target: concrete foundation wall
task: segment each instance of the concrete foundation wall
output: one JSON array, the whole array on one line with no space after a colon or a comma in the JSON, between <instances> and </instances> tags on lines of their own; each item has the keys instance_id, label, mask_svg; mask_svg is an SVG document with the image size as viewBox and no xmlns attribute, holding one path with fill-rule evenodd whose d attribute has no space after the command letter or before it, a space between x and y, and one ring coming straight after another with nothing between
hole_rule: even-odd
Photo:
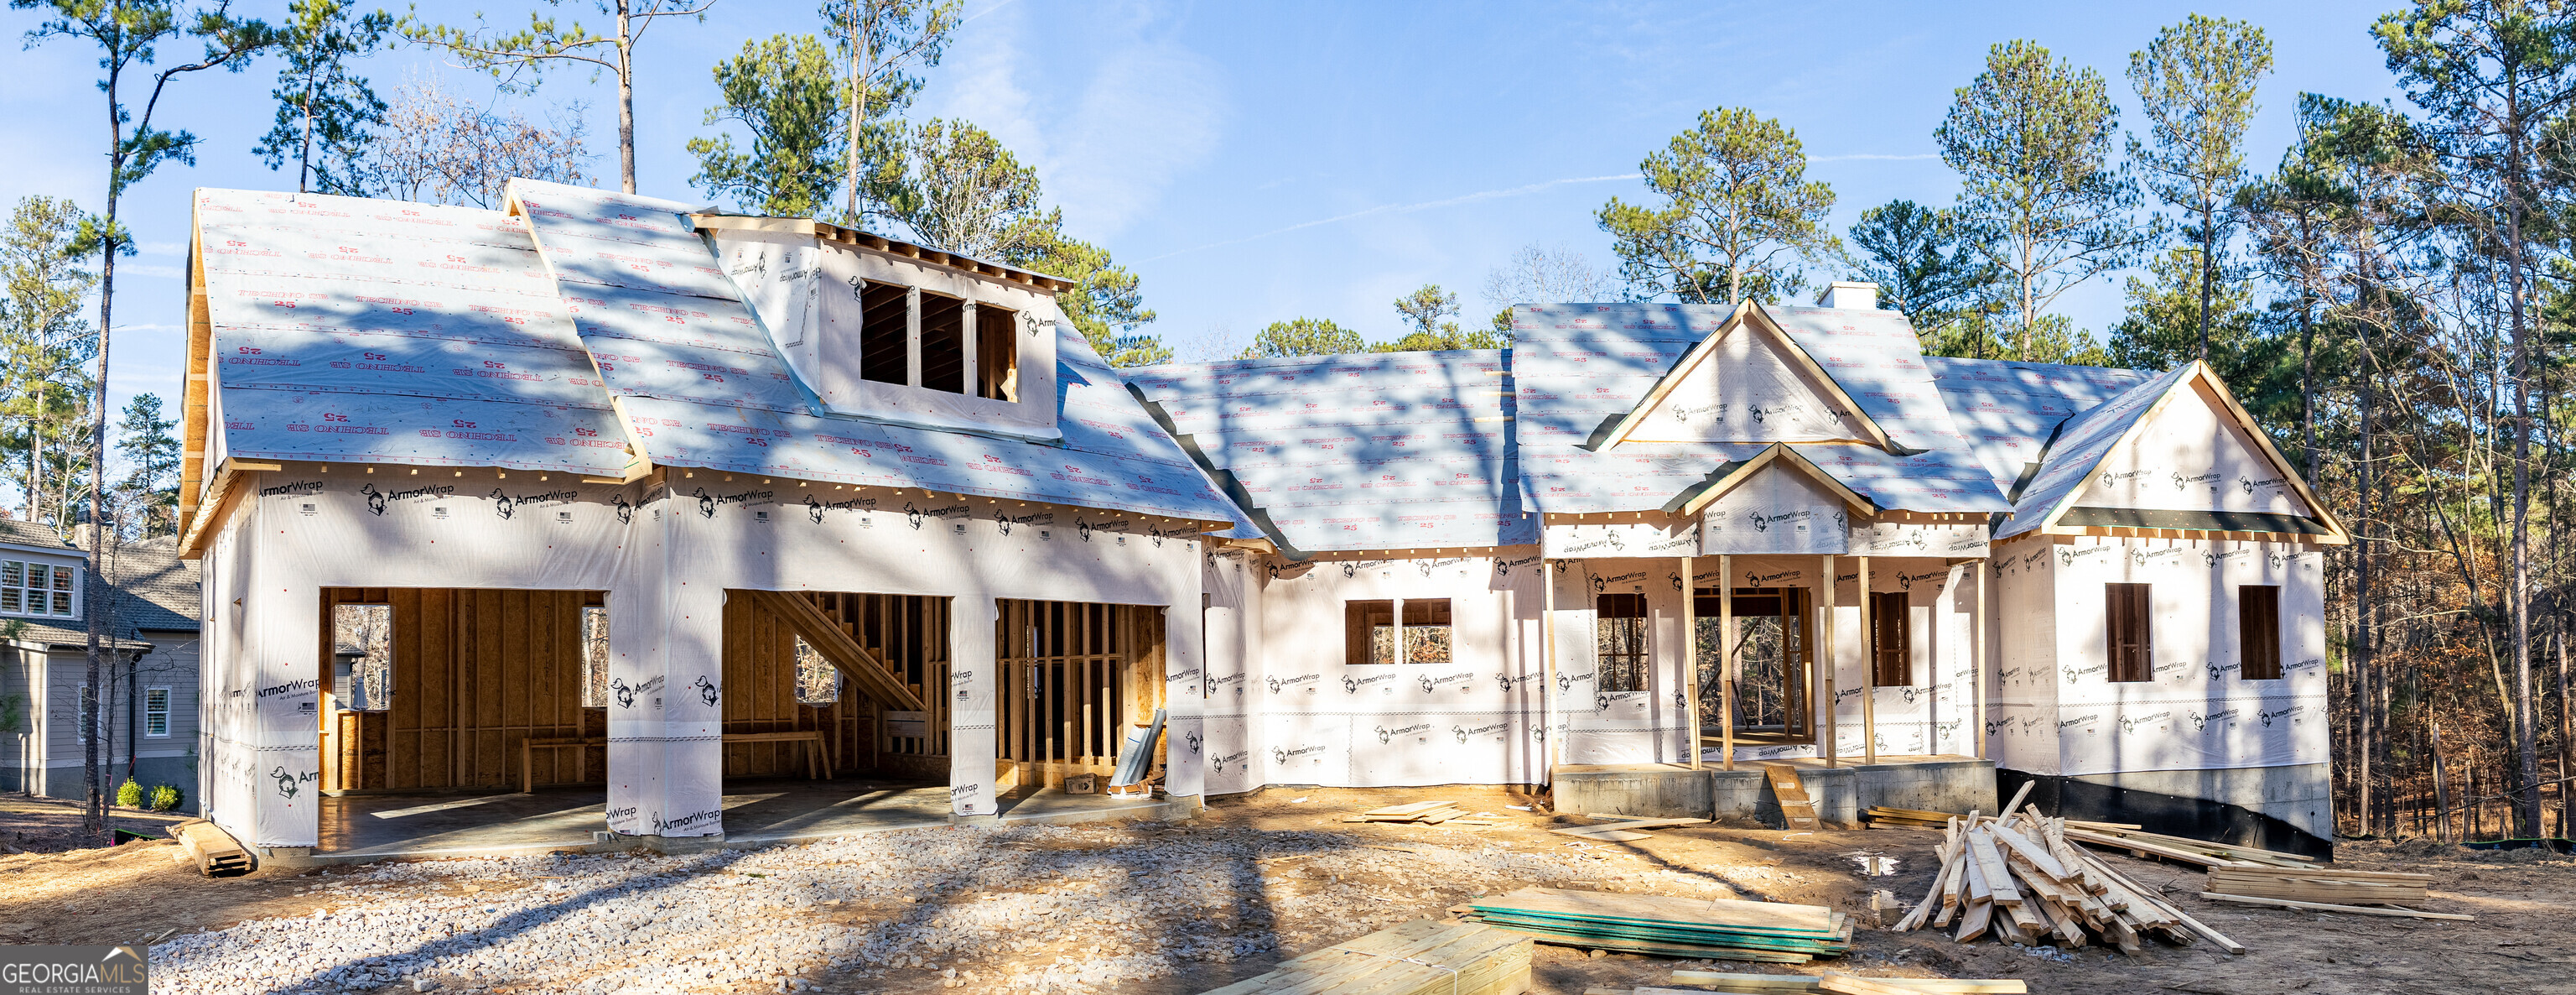
<instances>
[{"instance_id":1,"label":"concrete foundation wall","mask_svg":"<svg viewBox=\"0 0 2576 995\"><path fill-rule=\"evenodd\" d=\"M2111 787L2164 794L2234 805L2276 818L2324 839L2333 839L2330 765L2321 763L2270 767L2205 770L2152 771L2081 775L2069 779Z\"/></svg>"},{"instance_id":2,"label":"concrete foundation wall","mask_svg":"<svg viewBox=\"0 0 2576 995\"><path fill-rule=\"evenodd\" d=\"M1777 799L1758 766L1741 765L1734 771L1672 767L1561 768L1555 773L1556 811L1565 814L1627 815L1645 817L1714 817L1721 820L1748 820L1775 827L1785 825ZM1994 761L1963 760L1941 762L1798 768L1801 781L1821 820L1829 826L1858 827L1865 808L1883 806L1962 813L1974 810L1992 813L1999 809Z\"/></svg>"}]
</instances>

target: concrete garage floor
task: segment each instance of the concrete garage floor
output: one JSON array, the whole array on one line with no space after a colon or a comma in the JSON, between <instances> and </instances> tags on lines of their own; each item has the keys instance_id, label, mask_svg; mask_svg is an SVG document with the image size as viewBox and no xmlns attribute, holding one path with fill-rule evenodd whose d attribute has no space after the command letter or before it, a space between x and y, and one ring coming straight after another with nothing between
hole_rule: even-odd
<instances>
[{"instance_id":1,"label":"concrete garage floor","mask_svg":"<svg viewBox=\"0 0 2576 995\"><path fill-rule=\"evenodd\" d=\"M321 804L319 841L310 858L315 863L353 863L402 858L523 855L565 849L619 849L628 843L596 837L606 831L604 790L596 786L542 787L534 793L439 793L325 796ZM951 824L947 786L854 780L731 779L722 797L725 845L758 845ZM1069 823L1121 818L1177 818L1189 815L1189 805L1165 800L1119 800L1097 795L1069 795L1050 789L1001 802L1000 823Z\"/></svg>"}]
</instances>

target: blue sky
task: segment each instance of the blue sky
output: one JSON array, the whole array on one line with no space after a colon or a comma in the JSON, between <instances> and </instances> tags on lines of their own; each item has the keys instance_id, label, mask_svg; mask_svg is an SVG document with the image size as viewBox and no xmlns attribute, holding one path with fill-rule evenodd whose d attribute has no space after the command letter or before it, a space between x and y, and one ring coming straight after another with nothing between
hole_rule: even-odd
<instances>
[{"instance_id":1,"label":"blue sky","mask_svg":"<svg viewBox=\"0 0 2576 995\"><path fill-rule=\"evenodd\" d=\"M1603 267L1613 261L1591 214L1612 194L1637 197L1636 163L1707 108L1744 105L1793 127L1813 159L1810 175L1834 186L1838 231L1866 207L1897 198L1947 204L1956 178L1938 159L1931 132L1992 43L2026 37L2108 77L2130 127L2140 127L2122 72L2128 54L2190 10L2251 20L2271 33L2277 58L2250 141L2249 165L2268 169L2289 138L2299 90L2370 100L2397 96L2367 29L2380 4L1958 3L1919 4L1079 3L1068 0L970 0L969 17L914 115L963 117L984 126L1036 167L1074 235L1102 244L1139 273L1156 331L1191 360L1236 350L1267 322L1298 316L1329 318L1381 339L1397 333L1394 298L1428 281L1459 291L1471 320L1491 312L1479 293L1488 272L1526 244L1576 250ZM169 166L130 193L122 212L145 251L121 267L113 393L178 392L187 193L198 185L292 190L293 174L270 172L248 149L270 124L273 60L240 75L196 74L166 96L160 120L203 138L197 167ZM7 55L9 87L1 88L0 199L47 193L99 208L106 127L93 52L59 39ZM818 30L813 3L722 0L705 24L667 23L646 33L638 55L637 134L641 191L693 200L685 140L714 130L701 121L715 98L708 68L753 37ZM440 76L457 92L528 107L586 99L602 185L615 185L613 84L564 71L526 98L496 97L490 82L413 47L374 58L365 69L382 92L412 76ZM2095 331L2118 319L2122 300L2116 275L2068 293L2057 308ZM3 11L0 26L14 39L39 21L33 11ZM427 16L470 17L466 4L421 3ZM519 21L525 6L491 0L494 21ZM236 5L274 18L284 2Z\"/></svg>"}]
</instances>

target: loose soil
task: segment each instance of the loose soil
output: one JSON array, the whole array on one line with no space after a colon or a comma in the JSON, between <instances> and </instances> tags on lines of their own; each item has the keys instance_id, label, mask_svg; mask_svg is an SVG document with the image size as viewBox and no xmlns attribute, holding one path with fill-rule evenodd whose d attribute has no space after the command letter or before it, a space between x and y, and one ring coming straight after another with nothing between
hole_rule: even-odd
<instances>
[{"instance_id":1,"label":"loose soil","mask_svg":"<svg viewBox=\"0 0 2576 995\"><path fill-rule=\"evenodd\" d=\"M1097 991L1191 994L1259 973L1277 961L1410 918L1439 917L1474 890L1499 891L1533 881L1484 880L1454 888L1316 870L1357 866L1402 867L1407 851L1436 846L1451 864L1476 854L1549 858L1558 886L1703 894L1718 888L1748 898L1833 906L1863 918L1875 888L1914 902L1930 884L1938 832L1905 830L1799 832L1719 827L1665 829L1632 843L1591 844L1544 831L1584 821L1513 809L1534 800L1490 787L1415 790L1277 789L1216 803L1189 824L1120 823L1011 846L1126 851L1145 862L1180 839L1290 855L1248 861L1271 912L1230 920L1246 954L1179 965L1180 972L1098 986ZM2265 909L2202 901L2200 870L2106 854L2113 866L2252 950L2234 957L2203 943L2184 948L2154 943L2138 958L2099 948L2020 948L1989 941L1961 945L1936 932L1859 931L1851 958L1799 967L1671 960L1539 945L1536 991L1579 995L1591 987L1669 986L1676 966L1773 973L1837 970L1876 976L2023 978L2035 993L2183 992L2198 995L2367 995L2402 990L2576 995L2576 939L2564 926L2576 912L2576 863L2536 851L2481 852L2420 841L2342 843L2337 866L2430 873L2436 878L2428 910L2474 914L2474 924ZM365 868L293 873L265 867L241 878L203 879L168 844L132 843L118 847L0 856L0 944L125 942L353 908L401 896L483 888L449 881L341 890ZM1013 990L1006 981L1084 953L1035 935L926 969L886 967L793 974L798 986L830 991ZM1342 816L1376 807L1437 798L1512 818L1514 825L1486 830L1340 822ZM51 803L0 799L0 832L47 837ZM542 988L488 979L427 978L443 990L538 991ZM836 904L811 914L864 928L873 917ZM243 992L335 990L334 986L244 983ZM1893 858L1892 873L1867 874L1862 857ZM778 991L774 978L734 990ZM935 900L960 903L984 896L956 894Z\"/></svg>"}]
</instances>

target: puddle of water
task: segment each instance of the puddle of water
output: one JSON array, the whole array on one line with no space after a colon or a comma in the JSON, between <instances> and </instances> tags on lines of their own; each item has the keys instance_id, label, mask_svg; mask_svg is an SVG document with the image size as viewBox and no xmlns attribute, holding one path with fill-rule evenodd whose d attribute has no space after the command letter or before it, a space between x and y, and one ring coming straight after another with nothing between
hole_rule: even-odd
<instances>
[{"instance_id":1,"label":"puddle of water","mask_svg":"<svg viewBox=\"0 0 2576 995\"><path fill-rule=\"evenodd\" d=\"M1861 854L1853 854L1850 858L1860 866L1866 875L1874 877L1892 875L1900 862L1895 858Z\"/></svg>"}]
</instances>

